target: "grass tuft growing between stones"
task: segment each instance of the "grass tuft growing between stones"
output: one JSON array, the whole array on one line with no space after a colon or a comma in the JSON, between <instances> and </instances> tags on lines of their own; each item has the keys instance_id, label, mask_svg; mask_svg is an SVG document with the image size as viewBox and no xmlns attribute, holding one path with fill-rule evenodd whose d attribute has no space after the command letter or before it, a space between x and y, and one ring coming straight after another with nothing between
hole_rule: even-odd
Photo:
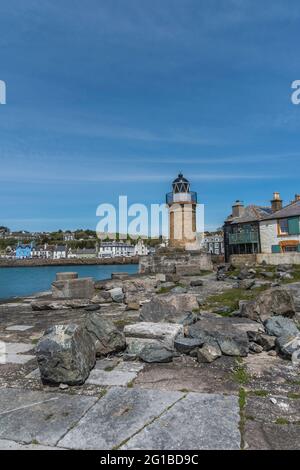
<instances>
[{"instance_id":1,"label":"grass tuft growing between stones","mask_svg":"<svg viewBox=\"0 0 300 470\"><path fill-rule=\"evenodd\" d=\"M255 390L251 392L250 393L250 394L255 396L262 397L267 397L269 394L270 393L266 390Z\"/></svg>"},{"instance_id":2,"label":"grass tuft growing between stones","mask_svg":"<svg viewBox=\"0 0 300 470\"><path fill-rule=\"evenodd\" d=\"M288 398L293 399L300 399L300 394L298 393L289 392L287 395Z\"/></svg>"},{"instance_id":3,"label":"grass tuft growing between stones","mask_svg":"<svg viewBox=\"0 0 300 470\"><path fill-rule=\"evenodd\" d=\"M239 413L240 415L239 428L241 436L241 444L240 442L241 449L244 449L245 445L244 435L244 431L246 418L245 413L245 409L247 397L247 393L244 388L241 387L239 391Z\"/></svg>"},{"instance_id":4,"label":"grass tuft growing between stones","mask_svg":"<svg viewBox=\"0 0 300 470\"><path fill-rule=\"evenodd\" d=\"M283 418L277 418L275 422L275 424L281 425L285 425L290 424L290 423L287 419Z\"/></svg>"},{"instance_id":5,"label":"grass tuft growing between stones","mask_svg":"<svg viewBox=\"0 0 300 470\"><path fill-rule=\"evenodd\" d=\"M246 366L241 363L239 363L237 362L236 366L232 374L232 378L234 381L235 382L239 384L244 385L248 384L250 380L250 376L247 371Z\"/></svg>"},{"instance_id":6,"label":"grass tuft growing between stones","mask_svg":"<svg viewBox=\"0 0 300 470\"><path fill-rule=\"evenodd\" d=\"M229 307L230 311L220 315L225 316L229 316L231 312L236 311L239 307L239 302L242 300L250 301L255 299L259 293L266 289L266 286L261 286L261 287L248 290L241 289L237 288L233 288L226 291L220 294L209 296L206 300L205 307L210 309L218 307Z\"/></svg>"}]
</instances>

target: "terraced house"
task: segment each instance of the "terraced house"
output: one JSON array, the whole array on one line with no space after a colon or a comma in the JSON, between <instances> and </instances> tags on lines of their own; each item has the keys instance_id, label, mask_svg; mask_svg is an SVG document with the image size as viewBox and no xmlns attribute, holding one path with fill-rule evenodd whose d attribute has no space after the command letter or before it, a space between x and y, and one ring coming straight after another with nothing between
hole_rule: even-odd
<instances>
[{"instance_id":1,"label":"terraced house","mask_svg":"<svg viewBox=\"0 0 300 470\"><path fill-rule=\"evenodd\" d=\"M260 254L259 253L265 254L295 252L300 252L300 195L296 195L294 201L283 207L279 192L275 192L270 206L265 206L250 205L245 207L241 201L236 201L232 208L232 213L226 220L224 224L224 236L225 260L229 261L230 255Z\"/></svg>"},{"instance_id":2,"label":"terraced house","mask_svg":"<svg viewBox=\"0 0 300 470\"><path fill-rule=\"evenodd\" d=\"M277 253L300 252L300 195L296 195L294 201L282 208L281 208L260 222L260 229L261 251L263 253Z\"/></svg>"}]
</instances>

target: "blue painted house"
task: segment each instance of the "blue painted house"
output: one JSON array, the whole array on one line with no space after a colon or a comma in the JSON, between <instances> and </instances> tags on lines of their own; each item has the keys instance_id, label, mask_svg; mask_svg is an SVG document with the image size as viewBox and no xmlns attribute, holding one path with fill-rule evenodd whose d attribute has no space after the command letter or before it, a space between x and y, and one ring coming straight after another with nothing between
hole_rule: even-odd
<instances>
[{"instance_id":1,"label":"blue painted house","mask_svg":"<svg viewBox=\"0 0 300 470\"><path fill-rule=\"evenodd\" d=\"M32 256L33 247L34 245L32 241L30 244L21 244L19 243L16 248L16 258L19 259L31 258Z\"/></svg>"}]
</instances>

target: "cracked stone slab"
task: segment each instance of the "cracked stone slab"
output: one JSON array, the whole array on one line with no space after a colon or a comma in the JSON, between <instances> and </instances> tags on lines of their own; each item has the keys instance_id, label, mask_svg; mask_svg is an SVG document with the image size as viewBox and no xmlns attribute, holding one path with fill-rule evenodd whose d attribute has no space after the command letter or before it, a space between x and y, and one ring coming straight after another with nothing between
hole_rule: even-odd
<instances>
[{"instance_id":1,"label":"cracked stone slab","mask_svg":"<svg viewBox=\"0 0 300 470\"><path fill-rule=\"evenodd\" d=\"M18 364L22 365L36 358L32 355L15 354L12 353L8 354L0 355L0 364Z\"/></svg>"},{"instance_id":2,"label":"cracked stone slab","mask_svg":"<svg viewBox=\"0 0 300 470\"><path fill-rule=\"evenodd\" d=\"M130 437L156 418L184 395L178 392L166 392L150 390L143 390L135 388L128 388L112 387L81 420L75 428L68 432L58 445L63 447L75 449L111 449L119 446Z\"/></svg>"},{"instance_id":3,"label":"cracked stone slab","mask_svg":"<svg viewBox=\"0 0 300 470\"><path fill-rule=\"evenodd\" d=\"M93 369L85 383L90 384L102 386L125 386L129 383L136 378L137 374L136 372L128 372L120 370L113 369L112 371L108 371L97 369Z\"/></svg>"},{"instance_id":4,"label":"cracked stone slab","mask_svg":"<svg viewBox=\"0 0 300 470\"><path fill-rule=\"evenodd\" d=\"M2 346L1 351L4 351L6 355L7 354L14 354L25 353L33 349L35 347L31 344L25 343L18 343L2 342Z\"/></svg>"},{"instance_id":5,"label":"cracked stone slab","mask_svg":"<svg viewBox=\"0 0 300 470\"><path fill-rule=\"evenodd\" d=\"M217 394L206 394L190 393L184 398L176 403L173 407L144 429L128 441L121 449L131 450L135 449L150 450L234 450L240 448L239 415L239 407L237 397Z\"/></svg>"},{"instance_id":6,"label":"cracked stone slab","mask_svg":"<svg viewBox=\"0 0 300 470\"><path fill-rule=\"evenodd\" d=\"M62 450L62 449L55 447L39 445L40 444L24 444L13 441L12 440L0 439L0 450Z\"/></svg>"},{"instance_id":7,"label":"cracked stone slab","mask_svg":"<svg viewBox=\"0 0 300 470\"><path fill-rule=\"evenodd\" d=\"M247 421L244 430L245 448L251 450L300 450L300 425L294 424L282 424L266 423L251 421Z\"/></svg>"},{"instance_id":8,"label":"cracked stone slab","mask_svg":"<svg viewBox=\"0 0 300 470\"><path fill-rule=\"evenodd\" d=\"M27 331L29 329L33 328L33 326L31 325L14 325L6 328L7 331L16 331L20 332Z\"/></svg>"},{"instance_id":9,"label":"cracked stone slab","mask_svg":"<svg viewBox=\"0 0 300 470\"><path fill-rule=\"evenodd\" d=\"M15 441L26 444L30 444L34 441L44 445L51 446L56 445L57 441L62 438L70 428L76 424L84 414L97 400L97 398L64 394L50 393L17 389L2 388L0 391L0 439L6 439Z\"/></svg>"}]
</instances>

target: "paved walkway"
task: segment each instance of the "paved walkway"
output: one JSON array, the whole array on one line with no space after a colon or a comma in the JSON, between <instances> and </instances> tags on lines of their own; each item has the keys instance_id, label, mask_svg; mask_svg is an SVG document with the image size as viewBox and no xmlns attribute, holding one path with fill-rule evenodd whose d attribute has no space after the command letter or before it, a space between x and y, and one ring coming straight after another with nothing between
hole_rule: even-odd
<instances>
[{"instance_id":1,"label":"paved walkway","mask_svg":"<svg viewBox=\"0 0 300 470\"><path fill-rule=\"evenodd\" d=\"M238 397L212 394L186 393L123 387L111 387L103 397L76 396L60 393L49 393L18 389L0 389L0 448L42 448L99 449L240 449L239 419Z\"/></svg>"}]
</instances>

